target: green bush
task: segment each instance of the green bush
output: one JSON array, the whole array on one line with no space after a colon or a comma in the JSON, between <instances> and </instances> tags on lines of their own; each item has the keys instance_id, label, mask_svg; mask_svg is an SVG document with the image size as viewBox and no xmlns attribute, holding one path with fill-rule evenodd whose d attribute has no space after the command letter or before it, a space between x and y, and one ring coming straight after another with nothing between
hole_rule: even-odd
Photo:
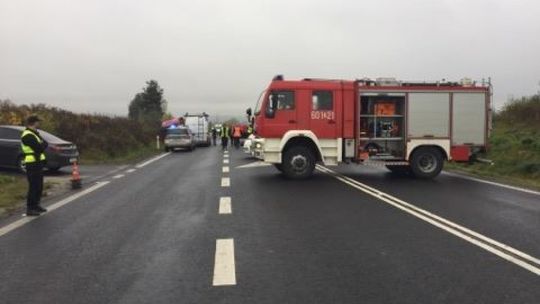
<instances>
[{"instance_id":1,"label":"green bush","mask_svg":"<svg viewBox=\"0 0 540 304\"><path fill-rule=\"evenodd\" d=\"M38 114L42 119L41 128L61 138L72 142L76 144L82 156L89 155L102 158L115 158L131 152L135 149L140 149L152 144L159 129L159 124L142 123L125 117L114 117L98 114L78 114L55 107L48 106L43 104L31 105L16 105L8 101L0 101L0 124L23 125L25 118L32 114Z\"/></svg>"},{"instance_id":2,"label":"green bush","mask_svg":"<svg viewBox=\"0 0 540 304\"><path fill-rule=\"evenodd\" d=\"M520 127L525 126L534 130L535 134L540 126L540 94L528 97L524 97L512 100L505 105L494 117L495 122L500 122Z\"/></svg>"}]
</instances>

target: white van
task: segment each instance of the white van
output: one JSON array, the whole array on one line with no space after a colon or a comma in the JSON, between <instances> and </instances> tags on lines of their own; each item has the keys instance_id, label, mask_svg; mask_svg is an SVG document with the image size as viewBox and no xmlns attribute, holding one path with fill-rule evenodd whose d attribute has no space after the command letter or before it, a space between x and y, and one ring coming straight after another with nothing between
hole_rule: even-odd
<instances>
[{"instance_id":1,"label":"white van","mask_svg":"<svg viewBox=\"0 0 540 304\"><path fill-rule=\"evenodd\" d=\"M209 132L208 114L204 113L200 114L190 114L186 113L185 117L185 125L192 131L194 138L195 144L199 146L211 146L211 140Z\"/></svg>"}]
</instances>

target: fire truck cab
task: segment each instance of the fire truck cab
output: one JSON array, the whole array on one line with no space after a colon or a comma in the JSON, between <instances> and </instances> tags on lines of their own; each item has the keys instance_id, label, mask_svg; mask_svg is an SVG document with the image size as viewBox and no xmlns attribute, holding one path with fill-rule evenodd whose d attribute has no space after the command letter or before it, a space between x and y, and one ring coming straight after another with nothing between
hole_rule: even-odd
<instances>
[{"instance_id":1,"label":"fire truck cab","mask_svg":"<svg viewBox=\"0 0 540 304\"><path fill-rule=\"evenodd\" d=\"M254 156L274 165L288 177L298 179L311 176L317 162L333 167L341 162L387 166L392 172L409 173L420 178L433 178L439 174L445 161L470 161L476 153L486 150L491 122L491 85L483 80L480 84L464 78L461 82L412 82L398 81L392 78L365 79L352 81L338 80L306 79L294 81L286 80L278 74L272 81L267 89L261 94L253 115L249 108L247 112L253 124L256 136L252 143L251 149Z\"/></svg>"}]
</instances>

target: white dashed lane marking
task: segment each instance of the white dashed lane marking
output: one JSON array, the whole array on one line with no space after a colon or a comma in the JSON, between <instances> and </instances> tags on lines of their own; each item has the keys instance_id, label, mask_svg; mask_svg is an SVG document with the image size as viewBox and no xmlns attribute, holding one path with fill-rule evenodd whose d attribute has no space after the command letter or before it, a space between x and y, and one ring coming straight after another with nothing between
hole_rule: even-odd
<instances>
[{"instance_id":1,"label":"white dashed lane marking","mask_svg":"<svg viewBox=\"0 0 540 304\"><path fill-rule=\"evenodd\" d=\"M124 174L120 174L116 175L111 178L116 179L117 179L121 178L125 176Z\"/></svg>"},{"instance_id":2,"label":"white dashed lane marking","mask_svg":"<svg viewBox=\"0 0 540 304\"><path fill-rule=\"evenodd\" d=\"M130 169L125 172L127 173L131 173L137 170L135 169Z\"/></svg>"},{"instance_id":3,"label":"white dashed lane marking","mask_svg":"<svg viewBox=\"0 0 540 304\"><path fill-rule=\"evenodd\" d=\"M213 286L219 286L236 285L235 265L234 250L234 239L217 239L216 242L215 263L214 267Z\"/></svg>"},{"instance_id":4,"label":"white dashed lane marking","mask_svg":"<svg viewBox=\"0 0 540 304\"><path fill-rule=\"evenodd\" d=\"M229 160L228 159L224 159L223 162L225 164L229 164Z\"/></svg>"},{"instance_id":5,"label":"white dashed lane marking","mask_svg":"<svg viewBox=\"0 0 540 304\"><path fill-rule=\"evenodd\" d=\"M229 173L229 167L228 166L224 166L222 170L223 173Z\"/></svg>"},{"instance_id":6,"label":"white dashed lane marking","mask_svg":"<svg viewBox=\"0 0 540 304\"><path fill-rule=\"evenodd\" d=\"M226 177L223 177L221 180L221 186L224 187L230 187L230 178Z\"/></svg>"},{"instance_id":7,"label":"white dashed lane marking","mask_svg":"<svg viewBox=\"0 0 540 304\"><path fill-rule=\"evenodd\" d=\"M230 214L232 213L231 198L232 197L222 197L220 198L219 207L219 214Z\"/></svg>"}]
</instances>

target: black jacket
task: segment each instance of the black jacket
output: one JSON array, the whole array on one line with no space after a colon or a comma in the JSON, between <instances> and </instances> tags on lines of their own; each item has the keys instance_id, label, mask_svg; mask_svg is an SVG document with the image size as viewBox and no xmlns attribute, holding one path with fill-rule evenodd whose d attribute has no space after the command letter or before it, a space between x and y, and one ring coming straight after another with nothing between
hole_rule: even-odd
<instances>
[{"instance_id":1,"label":"black jacket","mask_svg":"<svg viewBox=\"0 0 540 304\"><path fill-rule=\"evenodd\" d=\"M35 154L34 153L35 159L39 161L41 153L43 153L48 146L48 143L43 139L39 133L39 132L29 128L25 129L28 130L39 137L42 141L42 143L39 143L35 136L28 134L22 137L21 140L23 144L28 146L31 147Z\"/></svg>"}]
</instances>

